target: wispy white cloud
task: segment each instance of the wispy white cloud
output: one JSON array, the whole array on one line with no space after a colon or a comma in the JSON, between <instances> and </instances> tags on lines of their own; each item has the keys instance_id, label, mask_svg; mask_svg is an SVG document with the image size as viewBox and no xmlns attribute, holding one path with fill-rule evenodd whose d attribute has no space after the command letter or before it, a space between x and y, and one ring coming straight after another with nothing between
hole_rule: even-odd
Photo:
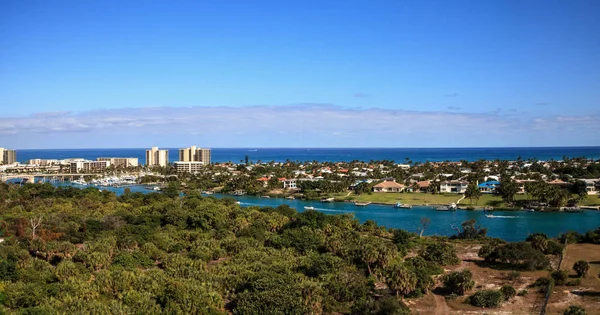
<instances>
[{"instance_id":1,"label":"wispy white cloud","mask_svg":"<svg viewBox=\"0 0 600 315\"><path fill-rule=\"evenodd\" d=\"M600 131L600 116L555 116L527 118L497 110L485 113L468 113L452 111L433 112L374 108L348 108L327 104L309 104L282 106L208 107L158 107L128 108L79 112L40 113L24 117L0 118L0 139L4 146L21 147L140 147L152 145L174 146L200 142L215 147L242 146L364 146L418 146L422 147L441 146L551 145L565 145L569 135L578 141L571 145L600 145L599 140L592 136L581 135L580 131ZM528 143L542 140L549 143Z\"/></svg>"}]
</instances>

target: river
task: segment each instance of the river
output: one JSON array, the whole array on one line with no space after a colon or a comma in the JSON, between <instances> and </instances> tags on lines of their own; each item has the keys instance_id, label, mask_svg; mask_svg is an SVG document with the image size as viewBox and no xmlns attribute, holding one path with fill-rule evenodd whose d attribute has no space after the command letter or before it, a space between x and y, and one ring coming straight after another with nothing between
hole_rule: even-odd
<instances>
[{"instance_id":1,"label":"river","mask_svg":"<svg viewBox=\"0 0 600 315\"><path fill-rule=\"evenodd\" d=\"M466 210L450 211L437 211L430 207L420 207L416 206L411 209L397 209L390 205L371 204L364 207L357 207L353 203L345 202L323 203L318 201L293 200L278 198L265 198L250 196L233 196L214 194L215 198L229 197L237 199L242 207L253 206L264 206L275 207L285 204L300 212L305 211L304 206L312 206L318 211L328 214L353 214L361 223L371 219L378 224L390 228L399 228L413 232L417 232L421 219L425 217L430 219L431 223L424 235L440 235L449 236L455 234L461 223L470 219L475 219L480 226L488 229L488 236L500 238L509 241L517 241L524 240L530 233L539 232L555 237L562 233L569 231L575 231L581 233L600 227L600 211L592 210L585 210L580 213L550 212L502 211L493 211L494 218L488 218L483 211L470 211ZM132 192L149 193L153 191L141 185L129 186ZM124 192L125 187L104 187L103 190L110 190L119 195ZM73 184L74 187L84 188L85 186ZM55 185L71 185L66 182Z\"/></svg>"}]
</instances>

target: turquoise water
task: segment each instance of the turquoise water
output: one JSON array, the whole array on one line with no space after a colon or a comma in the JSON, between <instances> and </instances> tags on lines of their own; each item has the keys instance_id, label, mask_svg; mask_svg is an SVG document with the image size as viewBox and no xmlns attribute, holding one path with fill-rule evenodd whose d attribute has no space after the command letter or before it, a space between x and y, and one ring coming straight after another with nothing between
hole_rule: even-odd
<instances>
[{"instance_id":1,"label":"turquoise water","mask_svg":"<svg viewBox=\"0 0 600 315\"><path fill-rule=\"evenodd\" d=\"M541 232L553 237L568 231L576 231L581 233L600 227L600 211L586 210L581 213L546 212L506 211L493 211L494 218L486 218L484 211L437 211L430 207L414 207L410 209L397 209L390 205L383 205L371 204L365 207L358 207L351 203L323 203L316 201L293 200L277 198L263 198L251 196L235 196L242 206L263 206L276 207L282 204L286 204L300 212L304 211L304 206L312 206L318 211L328 214L340 214L349 213L354 215L360 221L372 220L388 228L398 228L416 232L422 218L427 217L432 221L425 235L440 235L449 236L456 233L455 229L463 222L470 219L474 219L483 227L488 229L488 236L501 238L508 241L517 241L524 240L530 233ZM143 186L129 186L132 192L148 193L153 191ZM108 187L103 189L112 191L119 195L124 192L124 187ZM215 197L220 198L225 196L216 194ZM70 185L67 183L60 183L59 185ZM86 187L84 186L72 185L76 187Z\"/></svg>"}]
</instances>

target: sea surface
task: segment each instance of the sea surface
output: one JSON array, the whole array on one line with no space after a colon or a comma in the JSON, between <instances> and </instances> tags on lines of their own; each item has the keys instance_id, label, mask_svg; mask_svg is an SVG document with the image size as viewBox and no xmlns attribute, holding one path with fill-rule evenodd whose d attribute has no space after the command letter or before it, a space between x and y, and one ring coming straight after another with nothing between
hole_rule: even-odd
<instances>
[{"instance_id":1,"label":"sea surface","mask_svg":"<svg viewBox=\"0 0 600 315\"><path fill-rule=\"evenodd\" d=\"M392 160L399 164L410 160L414 162L437 161L456 161L465 160L470 161L483 160L515 160L520 157L524 160L530 159L547 160L560 160L564 158L584 157L590 159L600 159L600 146L592 147L552 147L480 148L212 148L212 162L230 162L238 163L245 160L246 155L251 162L260 162L310 161L327 162L350 161ZM27 149L17 150L17 160L23 162L36 158L49 159L83 158L93 160L99 157L138 157L140 164L145 163L145 148L137 148L125 149L43 149L37 150ZM168 148L170 162L178 160L178 148Z\"/></svg>"},{"instance_id":2,"label":"sea surface","mask_svg":"<svg viewBox=\"0 0 600 315\"><path fill-rule=\"evenodd\" d=\"M431 224L423 235L436 235L449 236L454 235L462 222L471 219L475 219L478 225L488 230L488 236L500 238L509 241L522 241L531 233L539 232L544 233L551 237L556 237L565 232L574 231L581 233L595 229L600 228L600 211L594 210L585 210L580 213L550 212L502 211L493 211L493 218L486 217L486 213L478 210L438 211L430 207L414 207L410 209L398 209L390 205L371 204L364 207L357 207L353 203L345 202L323 203L319 201L292 200L280 198L264 198L252 196L232 196L215 194L214 197L219 198L227 197L237 199L242 207L253 206L264 206L275 207L285 204L300 212L305 211L304 206L313 206L315 210L328 214L353 214L362 224L367 220L372 220L388 228L398 228L417 233L421 218L430 218ZM139 185L129 186L132 192L152 193L151 187ZM97 187L100 189L112 191L119 195L124 192L125 187ZM85 188L85 186L63 182L54 185L72 185L79 188Z\"/></svg>"}]
</instances>

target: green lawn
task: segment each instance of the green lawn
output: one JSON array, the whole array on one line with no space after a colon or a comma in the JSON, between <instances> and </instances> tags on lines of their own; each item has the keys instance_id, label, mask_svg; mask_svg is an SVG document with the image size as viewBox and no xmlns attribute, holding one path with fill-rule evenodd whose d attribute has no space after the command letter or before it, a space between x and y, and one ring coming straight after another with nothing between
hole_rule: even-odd
<instances>
[{"instance_id":1,"label":"green lawn","mask_svg":"<svg viewBox=\"0 0 600 315\"><path fill-rule=\"evenodd\" d=\"M600 195L588 195L584 200L580 202L580 205L585 206L599 206L600 204Z\"/></svg>"},{"instance_id":2,"label":"green lawn","mask_svg":"<svg viewBox=\"0 0 600 315\"><path fill-rule=\"evenodd\" d=\"M389 204L395 204L399 201L402 203L417 205L430 204L446 204L455 203L463 196L460 194L441 194L419 193L379 193L363 194L359 196L352 193L348 196L348 192L330 195L330 197L334 197L338 200L348 200L366 202L371 202ZM490 206L497 208L506 208L508 207L502 200L500 196L491 194L483 194L477 202L473 199L473 206L482 207ZM600 205L600 195L588 196L579 204L583 206L595 206ZM529 197L526 195L519 194L514 196L516 200L524 200ZM470 205L470 199L465 199L460 202L460 206L466 206Z\"/></svg>"}]
</instances>

